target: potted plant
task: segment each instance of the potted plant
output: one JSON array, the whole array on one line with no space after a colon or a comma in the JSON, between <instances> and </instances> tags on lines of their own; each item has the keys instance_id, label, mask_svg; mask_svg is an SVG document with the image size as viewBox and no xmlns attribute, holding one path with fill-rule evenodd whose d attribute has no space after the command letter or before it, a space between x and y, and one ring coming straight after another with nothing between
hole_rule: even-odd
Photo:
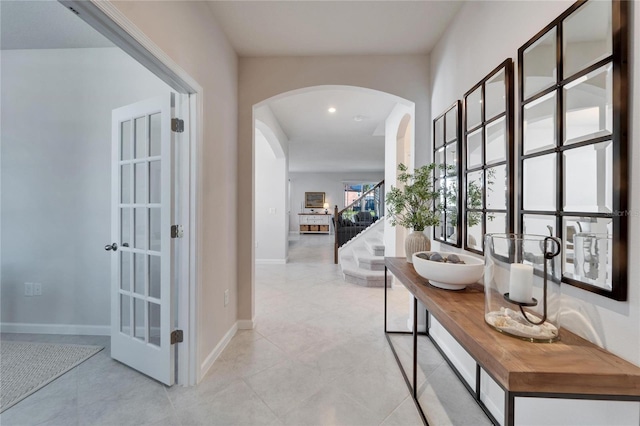
<instances>
[{"instance_id":1,"label":"potted plant","mask_svg":"<svg viewBox=\"0 0 640 426\"><path fill-rule=\"evenodd\" d=\"M440 210L434 207L435 200L440 196L439 191L435 190L433 184L433 172L436 167L433 163L423 166L410 173L405 165L401 163L397 166L399 172L397 179L401 187L392 187L386 195L387 212L392 226L399 225L413 230L405 241L405 251L408 262L412 263L412 256L414 252L430 250L430 240L423 232L425 228L440 225Z\"/></svg>"}]
</instances>

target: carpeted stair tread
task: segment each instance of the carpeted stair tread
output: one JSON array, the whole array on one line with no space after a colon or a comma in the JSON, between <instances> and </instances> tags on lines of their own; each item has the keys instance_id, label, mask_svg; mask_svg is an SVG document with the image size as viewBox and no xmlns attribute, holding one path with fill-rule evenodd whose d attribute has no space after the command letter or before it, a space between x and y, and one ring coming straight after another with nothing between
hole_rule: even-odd
<instances>
[{"instance_id":1,"label":"carpeted stair tread","mask_svg":"<svg viewBox=\"0 0 640 426\"><path fill-rule=\"evenodd\" d=\"M364 248L357 248L353 250L353 257L355 258L357 266L364 269L372 270L377 270L379 271L384 269L384 256L378 256L373 254L368 250Z\"/></svg>"},{"instance_id":2,"label":"carpeted stair tread","mask_svg":"<svg viewBox=\"0 0 640 426\"><path fill-rule=\"evenodd\" d=\"M364 245L367 251L369 251L373 255L384 256L384 252L385 248L384 244L381 238L374 237L368 238L364 240Z\"/></svg>"}]
</instances>

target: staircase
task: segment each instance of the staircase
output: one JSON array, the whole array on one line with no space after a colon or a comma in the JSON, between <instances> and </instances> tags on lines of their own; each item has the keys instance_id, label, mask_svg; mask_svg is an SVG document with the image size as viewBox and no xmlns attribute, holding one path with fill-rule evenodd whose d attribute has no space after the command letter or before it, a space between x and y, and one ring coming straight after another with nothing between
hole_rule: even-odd
<instances>
[{"instance_id":1,"label":"staircase","mask_svg":"<svg viewBox=\"0 0 640 426\"><path fill-rule=\"evenodd\" d=\"M340 248L338 252L339 262L343 275L345 281L359 285L369 287L384 287L384 245L383 241L384 231L384 219L382 218L376 222Z\"/></svg>"}]
</instances>

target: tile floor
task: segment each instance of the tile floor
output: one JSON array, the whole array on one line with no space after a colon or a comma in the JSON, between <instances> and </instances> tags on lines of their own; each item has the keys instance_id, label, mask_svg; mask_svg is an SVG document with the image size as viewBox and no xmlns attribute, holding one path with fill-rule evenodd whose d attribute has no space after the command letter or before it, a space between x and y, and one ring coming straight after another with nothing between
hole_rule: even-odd
<instances>
[{"instance_id":1,"label":"tile floor","mask_svg":"<svg viewBox=\"0 0 640 426\"><path fill-rule=\"evenodd\" d=\"M302 235L291 239L289 265L257 265L256 270L256 330L238 332L197 388L166 387L110 359L108 337L2 334L3 339L99 344L106 347L103 351L0 415L1 425L262 425L421 425L421 421L383 332L383 289L360 287L343 282L338 266L333 264L332 237L324 235ZM424 338L420 343L421 360L419 366L421 400L431 424L477 425L490 423L431 344ZM390 290L390 328L406 330L410 296L403 287ZM395 337L399 354L406 366L410 366L410 337Z\"/></svg>"}]
</instances>

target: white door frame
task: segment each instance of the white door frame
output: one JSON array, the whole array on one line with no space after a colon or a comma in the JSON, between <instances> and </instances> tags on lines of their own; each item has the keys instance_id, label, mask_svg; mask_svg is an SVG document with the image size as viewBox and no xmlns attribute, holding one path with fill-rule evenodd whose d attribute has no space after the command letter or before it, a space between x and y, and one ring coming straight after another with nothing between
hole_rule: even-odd
<instances>
[{"instance_id":1,"label":"white door frame","mask_svg":"<svg viewBox=\"0 0 640 426\"><path fill-rule=\"evenodd\" d=\"M201 266L200 262L201 244L196 230L201 228L202 172L201 155L203 143L203 88L110 2L106 0L58 0L65 6L144 66L179 93L188 95L189 120L185 124L185 132L178 142L182 146L180 167L184 167L183 179L178 180L181 193L185 195L180 204L180 213L185 231L184 237L178 242L180 254L177 268L178 308L177 327L184 331L184 342L178 345L178 367L177 383L186 386L195 385L200 380L197 355L197 312L199 311Z\"/></svg>"}]
</instances>

